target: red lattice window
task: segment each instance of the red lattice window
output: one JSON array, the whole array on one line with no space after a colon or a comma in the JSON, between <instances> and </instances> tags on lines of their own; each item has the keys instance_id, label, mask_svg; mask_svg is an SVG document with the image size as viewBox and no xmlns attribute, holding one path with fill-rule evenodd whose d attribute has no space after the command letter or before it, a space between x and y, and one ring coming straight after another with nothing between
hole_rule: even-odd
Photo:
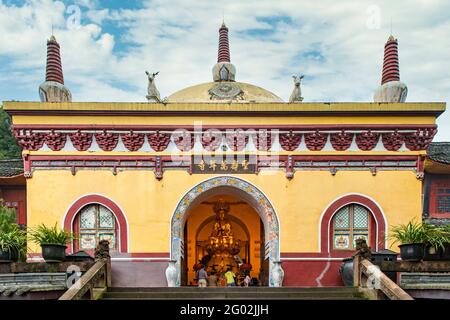
<instances>
[{"instance_id":1,"label":"red lattice window","mask_svg":"<svg viewBox=\"0 0 450 320\"><path fill-rule=\"evenodd\" d=\"M432 180L430 194L430 217L439 218L450 218L450 177L437 177Z\"/></svg>"},{"instance_id":2,"label":"red lattice window","mask_svg":"<svg viewBox=\"0 0 450 320\"><path fill-rule=\"evenodd\" d=\"M114 215L107 207L97 204L92 204L84 207L80 210L75 221L74 229L77 234L78 238L75 242L75 247L77 250L92 251L95 249L100 240L108 240L109 242L110 249L114 251L117 247L117 223Z\"/></svg>"},{"instance_id":3,"label":"red lattice window","mask_svg":"<svg viewBox=\"0 0 450 320\"><path fill-rule=\"evenodd\" d=\"M370 247L371 237L371 228L372 220L371 214L368 209L363 206L356 204L351 204L343 207L336 212L332 221L332 248L335 250L354 250L356 246L356 240L360 238L364 238Z\"/></svg>"}]
</instances>

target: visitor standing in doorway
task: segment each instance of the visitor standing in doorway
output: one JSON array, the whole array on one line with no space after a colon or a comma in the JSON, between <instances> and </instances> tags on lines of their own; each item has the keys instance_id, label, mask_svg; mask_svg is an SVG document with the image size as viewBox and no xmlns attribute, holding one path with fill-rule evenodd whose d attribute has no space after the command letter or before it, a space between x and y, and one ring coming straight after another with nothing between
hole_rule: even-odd
<instances>
[{"instance_id":1,"label":"visitor standing in doorway","mask_svg":"<svg viewBox=\"0 0 450 320\"><path fill-rule=\"evenodd\" d=\"M228 268L226 273L224 275L226 279L227 285L227 287L230 287L235 286L235 274L233 273L231 268Z\"/></svg>"},{"instance_id":2,"label":"visitor standing in doorway","mask_svg":"<svg viewBox=\"0 0 450 320\"><path fill-rule=\"evenodd\" d=\"M198 270L197 274L198 282L198 286L201 287L207 287L207 283L208 275L204 268L204 266L202 266L201 269Z\"/></svg>"},{"instance_id":3,"label":"visitor standing in doorway","mask_svg":"<svg viewBox=\"0 0 450 320\"><path fill-rule=\"evenodd\" d=\"M251 278L249 274L247 273L244 279L244 285L245 287L249 287L250 281L251 283Z\"/></svg>"},{"instance_id":4,"label":"visitor standing in doorway","mask_svg":"<svg viewBox=\"0 0 450 320\"><path fill-rule=\"evenodd\" d=\"M208 286L211 287L217 287L217 284L218 278L215 271L213 269L210 274L208 278Z\"/></svg>"}]
</instances>

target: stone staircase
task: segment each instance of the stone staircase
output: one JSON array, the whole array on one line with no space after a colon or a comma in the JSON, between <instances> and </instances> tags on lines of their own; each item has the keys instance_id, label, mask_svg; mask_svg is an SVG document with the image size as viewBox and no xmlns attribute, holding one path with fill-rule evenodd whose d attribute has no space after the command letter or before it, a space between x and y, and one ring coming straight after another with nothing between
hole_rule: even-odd
<instances>
[{"instance_id":1,"label":"stone staircase","mask_svg":"<svg viewBox=\"0 0 450 320\"><path fill-rule=\"evenodd\" d=\"M225 288L221 287L209 287L205 288L191 287L181 287L175 288L163 287L141 288L130 288L110 287L103 295L102 299L107 300L193 300L209 299L212 300L229 299L250 300L360 300L365 298L358 290L358 288L348 287L283 287L279 288L271 287L250 287L246 288L240 287Z\"/></svg>"}]
</instances>

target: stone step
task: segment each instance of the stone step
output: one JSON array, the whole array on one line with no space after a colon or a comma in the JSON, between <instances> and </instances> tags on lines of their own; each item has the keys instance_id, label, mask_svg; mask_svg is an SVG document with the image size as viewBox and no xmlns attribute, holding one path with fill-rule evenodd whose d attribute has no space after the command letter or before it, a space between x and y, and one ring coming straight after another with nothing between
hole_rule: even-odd
<instances>
[{"instance_id":1,"label":"stone step","mask_svg":"<svg viewBox=\"0 0 450 320\"><path fill-rule=\"evenodd\" d=\"M355 294L343 294L338 292L322 293L285 293L281 294L265 293L250 294L242 293L174 293L153 293L148 292L144 293L106 293L105 298L125 299L123 298L132 299L141 299L164 298L170 299L174 297L186 299L192 299L196 298L201 299L217 298L230 299L240 299L247 298L252 299L295 298L318 298L323 297L346 298L350 298L355 297Z\"/></svg>"},{"instance_id":2,"label":"stone step","mask_svg":"<svg viewBox=\"0 0 450 320\"><path fill-rule=\"evenodd\" d=\"M349 301L358 300L365 300L365 298L359 297L331 297L328 296L324 297L273 297L269 298L249 297L240 297L237 302L244 300L253 300L251 301L258 300L265 301L265 300L269 301L274 300L310 300L351 300ZM213 297L191 298L192 297L186 298L179 297L163 298L115 298L105 297L101 300L158 300L162 301L173 300L178 300L182 301L191 300L222 300L226 299L232 301L236 301L235 298L219 297Z\"/></svg>"},{"instance_id":3,"label":"stone step","mask_svg":"<svg viewBox=\"0 0 450 320\"><path fill-rule=\"evenodd\" d=\"M355 288L337 287L306 288L304 287L299 288L289 287L276 288L262 287L238 288L200 288L192 287L166 288L109 288L107 292L103 295L103 299L138 300L195 300L210 299L214 300L219 299L260 300L302 300L307 299L322 300L326 299L341 300L346 300L365 299Z\"/></svg>"},{"instance_id":4,"label":"stone step","mask_svg":"<svg viewBox=\"0 0 450 320\"><path fill-rule=\"evenodd\" d=\"M355 292L355 288L351 287L208 287L204 288L194 287L110 287L107 292L172 292L176 293L183 292L198 292L200 289L203 292L273 292L277 293L282 292L327 292L331 291L348 292Z\"/></svg>"}]
</instances>

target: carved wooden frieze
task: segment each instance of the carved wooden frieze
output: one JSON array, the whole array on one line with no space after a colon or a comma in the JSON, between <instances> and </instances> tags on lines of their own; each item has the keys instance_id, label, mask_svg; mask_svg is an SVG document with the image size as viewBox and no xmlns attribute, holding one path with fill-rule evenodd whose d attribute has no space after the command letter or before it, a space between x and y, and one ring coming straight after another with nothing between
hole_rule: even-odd
<instances>
[{"instance_id":1,"label":"carved wooden frieze","mask_svg":"<svg viewBox=\"0 0 450 320\"><path fill-rule=\"evenodd\" d=\"M105 130L101 133L95 133L95 137L96 141L100 148L104 151L111 151L115 149L118 143L119 138L119 134L115 133L110 133Z\"/></svg>"},{"instance_id":2,"label":"carved wooden frieze","mask_svg":"<svg viewBox=\"0 0 450 320\"><path fill-rule=\"evenodd\" d=\"M165 150L168 146L170 142L170 134L166 133L161 133L158 131L155 132L157 133L153 133L147 134L147 136L149 143L153 150L157 151L155 152L160 152Z\"/></svg>"},{"instance_id":3,"label":"carved wooden frieze","mask_svg":"<svg viewBox=\"0 0 450 320\"><path fill-rule=\"evenodd\" d=\"M203 148L207 151L215 151L219 148L222 143L222 132L218 130L207 130L202 134L201 141Z\"/></svg>"},{"instance_id":4,"label":"carved wooden frieze","mask_svg":"<svg viewBox=\"0 0 450 320\"><path fill-rule=\"evenodd\" d=\"M270 151L273 141L272 134L269 130L261 129L263 130L259 130L253 135L252 136L254 145L255 145L258 151Z\"/></svg>"},{"instance_id":5,"label":"carved wooden frieze","mask_svg":"<svg viewBox=\"0 0 450 320\"><path fill-rule=\"evenodd\" d=\"M71 133L69 136L75 149L79 151L87 151L90 147L92 143L92 139L93 137L92 133L84 133L79 130L75 133Z\"/></svg>"},{"instance_id":6,"label":"carved wooden frieze","mask_svg":"<svg viewBox=\"0 0 450 320\"><path fill-rule=\"evenodd\" d=\"M398 133L396 129L394 132L384 133L382 133L382 142L385 148L389 151L398 151L402 146L404 142L403 134Z\"/></svg>"},{"instance_id":7,"label":"carved wooden frieze","mask_svg":"<svg viewBox=\"0 0 450 320\"><path fill-rule=\"evenodd\" d=\"M245 131L241 129L237 129L237 130L231 132L227 132L226 134L226 138L227 144L230 149L234 151L240 151L244 150L248 142L248 136L245 132Z\"/></svg>"},{"instance_id":8,"label":"carved wooden frieze","mask_svg":"<svg viewBox=\"0 0 450 320\"><path fill-rule=\"evenodd\" d=\"M312 151L318 151L322 150L326 143L327 139L327 135L326 133L322 133L317 130L318 131L316 131L312 133L306 133L305 136L305 143L308 149Z\"/></svg>"},{"instance_id":9,"label":"carved wooden frieze","mask_svg":"<svg viewBox=\"0 0 450 320\"><path fill-rule=\"evenodd\" d=\"M357 133L355 139L357 145L360 150L365 151L369 151L375 148L379 140L379 135L380 134L371 132L371 130L369 130L361 133Z\"/></svg>"},{"instance_id":10,"label":"carved wooden frieze","mask_svg":"<svg viewBox=\"0 0 450 320\"><path fill-rule=\"evenodd\" d=\"M123 143L126 148L130 151L136 151L140 149L143 145L144 144L145 136L143 133L134 133L132 129L129 133L122 134L121 137Z\"/></svg>"},{"instance_id":11,"label":"carved wooden frieze","mask_svg":"<svg viewBox=\"0 0 450 320\"><path fill-rule=\"evenodd\" d=\"M67 139L67 134L59 132L55 132L54 130L51 130L51 132L45 135L45 142L48 147L53 151L59 151L63 149L66 143Z\"/></svg>"},{"instance_id":12,"label":"carved wooden frieze","mask_svg":"<svg viewBox=\"0 0 450 320\"><path fill-rule=\"evenodd\" d=\"M180 151L189 151L193 148L195 141L195 135L192 133L186 130L179 130L173 133L173 138L175 143L177 147Z\"/></svg>"},{"instance_id":13,"label":"carved wooden frieze","mask_svg":"<svg viewBox=\"0 0 450 320\"><path fill-rule=\"evenodd\" d=\"M17 141L17 142L23 149L28 150L34 151L38 150L43 146L45 134L31 131L28 134L24 132L22 133L18 130L14 130L14 135Z\"/></svg>"},{"instance_id":14,"label":"carved wooden frieze","mask_svg":"<svg viewBox=\"0 0 450 320\"><path fill-rule=\"evenodd\" d=\"M330 136L330 141L333 147L336 151L343 151L347 150L350 146L353 140L353 135L352 133L348 133L343 130L344 131L342 131L338 133L331 133Z\"/></svg>"},{"instance_id":15,"label":"carved wooden frieze","mask_svg":"<svg viewBox=\"0 0 450 320\"><path fill-rule=\"evenodd\" d=\"M288 133L281 133L279 136L279 141L281 146L283 150L288 151L293 151L298 148L299 145L301 141L302 135L300 134L293 133L291 129Z\"/></svg>"},{"instance_id":16,"label":"carved wooden frieze","mask_svg":"<svg viewBox=\"0 0 450 320\"><path fill-rule=\"evenodd\" d=\"M120 138L128 151L137 151L143 149L146 136L153 152L161 152L168 149L186 152L193 149L198 135L200 150L205 152L230 151L239 152L245 150L250 152L279 150L290 151L321 151L325 150L346 151L369 151L373 150L400 151L408 150L413 151L426 150L433 139L437 131L435 127L417 126L410 125L404 128L388 127L348 128L343 125L342 129L308 126L296 129L270 127L230 128L222 127L218 129L210 128L206 130L191 129L164 129L154 128L148 129L144 126L128 129L97 126L65 129L61 126L51 127L47 129L40 126L36 128L27 125L25 128L13 127L13 133L19 145L25 150L38 151L46 144L51 151L59 151L66 147L69 151L72 147L66 143L69 137L74 149L78 151L97 151L92 145L94 137L101 151L108 152L118 150ZM327 145L328 136L331 143ZM254 143L248 144L250 138ZM305 144L301 144L303 136Z\"/></svg>"},{"instance_id":17,"label":"carved wooden frieze","mask_svg":"<svg viewBox=\"0 0 450 320\"><path fill-rule=\"evenodd\" d=\"M409 150L414 151L422 150L426 149L431 142L433 138L437 131L436 129L418 129L416 132L407 134L409 133L404 134L405 141L405 145Z\"/></svg>"}]
</instances>

